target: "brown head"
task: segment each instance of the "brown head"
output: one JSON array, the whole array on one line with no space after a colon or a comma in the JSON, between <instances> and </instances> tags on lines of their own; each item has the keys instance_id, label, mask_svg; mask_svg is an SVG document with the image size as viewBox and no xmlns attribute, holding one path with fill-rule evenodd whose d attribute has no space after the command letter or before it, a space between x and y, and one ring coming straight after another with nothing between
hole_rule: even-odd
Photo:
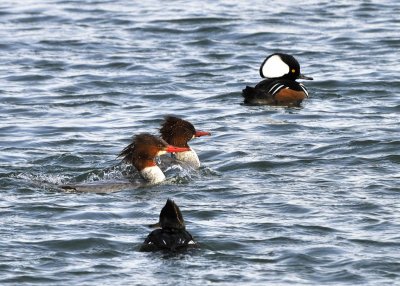
<instances>
[{"instance_id":1,"label":"brown head","mask_svg":"<svg viewBox=\"0 0 400 286\"><path fill-rule=\"evenodd\" d=\"M165 153L170 152L180 152L189 151L189 148L180 148L170 145L162 139L153 135L147 133L143 133L137 135L133 137L133 141L126 147L122 150L118 157L122 157L124 162L130 163L134 166L140 171L147 167L156 166L155 158Z\"/></svg>"},{"instance_id":2,"label":"brown head","mask_svg":"<svg viewBox=\"0 0 400 286\"><path fill-rule=\"evenodd\" d=\"M161 136L167 143L175 146L182 147L189 147L188 143L192 138L199 137L207 135L211 135L211 133L203 131L197 130L195 128L190 122L174 116L167 116L160 130Z\"/></svg>"},{"instance_id":3,"label":"brown head","mask_svg":"<svg viewBox=\"0 0 400 286\"><path fill-rule=\"evenodd\" d=\"M183 230L185 229L185 225L183 217L181 212L179 208L172 199L168 199L165 205L160 212L159 221L161 228L169 228Z\"/></svg>"}]
</instances>

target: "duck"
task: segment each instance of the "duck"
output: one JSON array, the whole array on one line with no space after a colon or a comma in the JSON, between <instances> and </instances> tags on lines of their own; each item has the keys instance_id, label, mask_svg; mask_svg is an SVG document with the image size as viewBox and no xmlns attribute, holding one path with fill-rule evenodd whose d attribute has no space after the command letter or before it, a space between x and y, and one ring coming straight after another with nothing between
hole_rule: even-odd
<instances>
[{"instance_id":1,"label":"duck","mask_svg":"<svg viewBox=\"0 0 400 286\"><path fill-rule=\"evenodd\" d=\"M194 247L197 245L192 236L186 229L185 223L181 212L177 204L172 199L167 199L166 203L162 209L159 216L159 221L158 225L162 227L152 231L147 237L139 249L142 251L156 251L160 250L173 251L184 250L190 247Z\"/></svg>"},{"instance_id":2,"label":"duck","mask_svg":"<svg viewBox=\"0 0 400 286\"><path fill-rule=\"evenodd\" d=\"M297 79L310 80L314 78L303 75L300 71L300 63L291 55L283 53L273 53L266 58L261 65L259 71L261 77L265 79L260 82L254 87L246 86L246 88L242 90L242 94L245 104L264 105L272 105L294 107L299 107L303 100L309 96L309 93L307 89L303 84L296 81Z\"/></svg>"},{"instance_id":3,"label":"duck","mask_svg":"<svg viewBox=\"0 0 400 286\"><path fill-rule=\"evenodd\" d=\"M199 158L196 152L187 144L191 139L200 137L205 136L210 136L212 133L205 131L197 130L192 123L181 118L174 116L166 116L161 126L160 130L161 138L169 144L179 147L184 148L189 148L189 151L181 152L172 154L175 159L187 165L193 169L199 169L201 165Z\"/></svg>"},{"instance_id":4,"label":"duck","mask_svg":"<svg viewBox=\"0 0 400 286\"><path fill-rule=\"evenodd\" d=\"M177 153L190 151L190 147L178 147L169 144L162 139L154 135L147 133L140 133L142 134L135 135L131 143L121 151L118 157L122 157L122 161L133 165L138 171L142 178L151 184L157 184L165 180L165 175L156 163L156 157L160 156L167 153Z\"/></svg>"}]
</instances>

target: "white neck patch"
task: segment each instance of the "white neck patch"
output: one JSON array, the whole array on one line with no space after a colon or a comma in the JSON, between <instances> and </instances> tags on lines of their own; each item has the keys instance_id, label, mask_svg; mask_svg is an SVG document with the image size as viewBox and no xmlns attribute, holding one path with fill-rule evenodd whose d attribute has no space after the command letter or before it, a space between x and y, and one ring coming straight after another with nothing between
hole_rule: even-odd
<instances>
[{"instance_id":1,"label":"white neck patch","mask_svg":"<svg viewBox=\"0 0 400 286\"><path fill-rule=\"evenodd\" d=\"M261 69L262 75L266 78L278 78L283 76L287 74L289 74L289 66L284 62L282 60L279 55L274 55L269 58L263 65Z\"/></svg>"},{"instance_id":2,"label":"white neck patch","mask_svg":"<svg viewBox=\"0 0 400 286\"><path fill-rule=\"evenodd\" d=\"M156 184L161 182L165 180L166 177L165 176L161 169L157 166L150 166L152 167L147 167L143 169L140 173L142 177L152 184Z\"/></svg>"},{"instance_id":3,"label":"white neck patch","mask_svg":"<svg viewBox=\"0 0 400 286\"><path fill-rule=\"evenodd\" d=\"M200 161L195 151L193 150L190 151L180 152L174 154L176 159L183 162L187 163L191 167L194 169L198 169L200 166Z\"/></svg>"}]
</instances>

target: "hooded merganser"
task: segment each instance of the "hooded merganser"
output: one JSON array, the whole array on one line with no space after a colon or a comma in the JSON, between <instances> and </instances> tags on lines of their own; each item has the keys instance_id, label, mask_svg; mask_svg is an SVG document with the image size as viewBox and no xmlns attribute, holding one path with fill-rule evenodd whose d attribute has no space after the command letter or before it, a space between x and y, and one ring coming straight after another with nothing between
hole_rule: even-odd
<instances>
[{"instance_id":1,"label":"hooded merganser","mask_svg":"<svg viewBox=\"0 0 400 286\"><path fill-rule=\"evenodd\" d=\"M160 130L161 136L167 143L178 147L189 148L189 151L173 154L176 159L183 162L187 163L191 168L198 169L200 166L200 162L198 157L196 153L193 149L189 147L188 142L193 138L209 135L212 134L204 131L196 130L194 126L189 122L180 118L172 116L166 116Z\"/></svg>"},{"instance_id":2,"label":"hooded merganser","mask_svg":"<svg viewBox=\"0 0 400 286\"><path fill-rule=\"evenodd\" d=\"M147 237L139 250L143 251L150 251L165 250L174 251L184 249L196 245L191 234L185 229L185 225L183 217L181 212L179 208L172 199L168 199L165 205L162 209L160 213L159 220L159 224L161 227L161 229L157 229L151 232Z\"/></svg>"},{"instance_id":3,"label":"hooded merganser","mask_svg":"<svg viewBox=\"0 0 400 286\"><path fill-rule=\"evenodd\" d=\"M262 104L286 106L299 106L303 99L308 98L308 92L304 85L295 81L298 79L313 80L313 78L304 75L300 73L300 66L297 60L291 55L280 53L274 53L266 58L260 67L259 71L262 78L266 78L257 84L254 88L248 86L241 92L244 98L244 103L253 104Z\"/></svg>"},{"instance_id":4,"label":"hooded merganser","mask_svg":"<svg viewBox=\"0 0 400 286\"><path fill-rule=\"evenodd\" d=\"M165 179L165 175L157 165L155 159L156 157L166 153L170 153L190 151L190 148L186 147L178 147L170 145L162 139L147 133L143 133L133 137L132 143L125 147L117 157L123 157L123 161L130 163L136 168L144 179L150 183L154 184L159 183Z\"/></svg>"}]
</instances>

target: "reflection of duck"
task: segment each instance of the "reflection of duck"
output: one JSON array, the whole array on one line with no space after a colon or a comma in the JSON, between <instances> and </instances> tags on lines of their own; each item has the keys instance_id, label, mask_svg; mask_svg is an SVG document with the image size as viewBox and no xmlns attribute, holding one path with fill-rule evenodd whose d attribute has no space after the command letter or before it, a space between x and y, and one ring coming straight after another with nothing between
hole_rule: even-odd
<instances>
[{"instance_id":1,"label":"reflection of duck","mask_svg":"<svg viewBox=\"0 0 400 286\"><path fill-rule=\"evenodd\" d=\"M187 163L191 168L198 169L200 166L200 161L196 153L193 149L189 147L188 142L193 138L199 137L207 135L211 135L211 133L203 131L196 130L194 126L189 122L180 118L172 116L167 116L164 121L160 130L161 136L167 143L178 147L189 148L189 151L182 152L174 154L175 158L180 161Z\"/></svg>"},{"instance_id":2,"label":"reflection of duck","mask_svg":"<svg viewBox=\"0 0 400 286\"><path fill-rule=\"evenodd\" d=\"M133 142L126 147L119 155L119 157L123 157L123 161L130 163L137 169L142 177L147 181L154 184L159 183L165 179L165 175L157 165L156 166L155 158L168 152L170 153L190 151L190 148L186 147L178 147L170 145L163 140L157 137L147 133L143 133L135 136L134 135Z\"/></svg>"},{"instance_id":3,"label":"reflection of duck","mask_svg":"<svg viewBox=\"0 0 400 286\"><path fill-rule=\"evenodd\" d=\"M302 101L308 96L308 91L302 83L298 83L295 79L301 79L312 80L313 78L305 76L300 73L300 66L297 60L291 55L279 53L275 53L267 57L262 64L259 71L262 78L266 78L257 84L254 88L248 86L241 92L244 98L244 102L250 104L262 104L288 106L299 106Z\"/></svg>"},{"instance_id":4,"label":"reflection of duck","mask_svg":"<svg viewBox=\"0 0 400 286\"><path fill-rule=\"evenodd\" d=\"M147 237L139 250L143 251L147 251L166 250L174 251L188 248L188 247L196 245L191 234L185 229L185 225L183 217L181 212L179 208L174 201L168 199L165 205L162 209L160 213L159 220L159 224L161 227L161 229L157 229L151 232Z\"/></svg>"}]
</instances>

